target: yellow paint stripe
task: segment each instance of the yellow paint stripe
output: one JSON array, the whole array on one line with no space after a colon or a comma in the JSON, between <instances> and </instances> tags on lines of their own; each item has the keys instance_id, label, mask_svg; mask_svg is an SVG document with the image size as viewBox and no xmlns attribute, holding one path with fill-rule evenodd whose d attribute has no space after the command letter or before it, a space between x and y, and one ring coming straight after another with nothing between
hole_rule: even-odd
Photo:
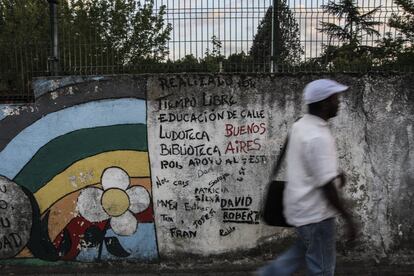
<instances>
[{"instance_id":1,"label":"yellow paint stripe","mask_svg":"<svg viewBox=\"0 0 414 276\"><path fill-rule=\"evenodd\" d=\"M114 151L100 154L78 161L56 176L44 186L34 194L39 206L41 214L50 207L56 201L68 194L93 184L100 183L102 173L106 168L114 166L124 169L130 177L149 177L150 175L148 156L147 152L129 151Z\"/></svg>"}]
</instances>

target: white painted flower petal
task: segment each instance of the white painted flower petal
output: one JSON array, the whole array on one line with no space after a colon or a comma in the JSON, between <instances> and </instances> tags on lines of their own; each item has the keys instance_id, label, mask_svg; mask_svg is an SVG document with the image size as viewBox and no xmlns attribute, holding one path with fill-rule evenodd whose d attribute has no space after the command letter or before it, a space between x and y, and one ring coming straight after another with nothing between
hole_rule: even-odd
<instances>
[{"instance_id":1,"label":"white painted flower petal","mask_svg":"<svg viewBox=\"0 0 414 276\"><path fill-rule=\"evenodd\" d=\"M103 192L102 190L98 188L91 187L89 188L83 189L78 197L77 208L81 216L82 216L91 222L97 222L109 219L109 217L103 208L101 204L101 200Z\"/></svg>"},{"instance_id":2,"label":"white painted flower petal","mask_svg":"<svg viewBox=\"0 0 414 276\"><path fill-rule=\"evenodd\" d=\"M112 217L110 221L110 223L111 227L116 234L124 236L129 236L135 233L138 227L138 223L136 219L133 214L129 211L118 217Z\"/></svg>"},{"instance_id":3,"label":"white painted flower petal","mask_svg":"<svg viewBox=\"0 0 414 276\"><path fill-rule=\"evenodd\" d=\"M126 192L129 196L130 204L129 210L130 210L134 213L139 213L145 210L149 207L150 203L150 196L148 192L144 187L140 186L134 186L127 190Z\"/></svg>"},{"instance_id":4,"label":"white painted flower petal","mask_svg":"<svg viewBox=\"0 0 414 276\"><path fill-rule=\"evenodd\" d=\"M111 167L106 169L103 173L101 183L103 187L104 191L105 190L112 188L118 188L124 190L126 190L130 184L130 180L128 175L123 169L116 167Z\"/></svg>"}]
</instances>

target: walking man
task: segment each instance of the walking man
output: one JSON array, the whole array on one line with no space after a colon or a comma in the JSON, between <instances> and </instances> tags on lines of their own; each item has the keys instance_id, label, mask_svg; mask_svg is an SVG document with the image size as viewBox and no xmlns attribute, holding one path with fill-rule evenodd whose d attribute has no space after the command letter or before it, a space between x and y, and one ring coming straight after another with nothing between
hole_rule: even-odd
<instances>
[{"instance_id":1,"label":"walking man","mask_svg":"<svg viewBox=\"0 0 414 276\"><path fill-rule=\"evenodd\" d=\"M345 184L345 175L339 171L335 142L328 125L327 121L336 116L339 108L339 93L346 91L348 87L332 80L320 79L311 82L304 88L304 100L309 113L293 124L289 139L286 158L287 164L287 183L284 193L284 212L288 223L294 226L298 237L293 246L268 265L259 270L259 275L266 276L279 276L290 275L299 269L301 265L306 264L308 275L321 275L325 276L334 275L336 258L335 217L338 213L342 215L346 222L349 238L354 240L356 233L356 229L349 213L342 203L337 189Z\"/></svg>"}]
</instances>

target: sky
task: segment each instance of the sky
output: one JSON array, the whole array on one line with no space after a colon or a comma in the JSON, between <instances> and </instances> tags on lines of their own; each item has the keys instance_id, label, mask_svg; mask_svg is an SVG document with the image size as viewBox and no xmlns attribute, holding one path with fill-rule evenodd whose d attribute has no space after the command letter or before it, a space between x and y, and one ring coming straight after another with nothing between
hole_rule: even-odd
<instances>
[{"instance_id":1,"label":"sky","mask_svg":"<svg viewBox=\"0 0 414 276\"><path fill-rule=\"evenodd\" d=\"M171 34L170 49L170 54L169 58L175 60L183 57L188 54L192 54L197 57L202 57L208 47L212 49L211 38L214 34L222 43L222 54L227 56L233 53L248 52L250 48L258 26L268 8L272 4L273 0L154 0L156 8L164 4L167 8L166 21L172 24L173 30ZM321 34L317 29L323 17L323 21L338 22L334 17L324 14L321 6L327 4L328 0L287 0L288 5L292 10L299 25L302 44L306 53L306 57L317 57L321 51L321 42L327 43L327 37ZM381 5L380 11L375 16L384 23L393 12L398 12L398 8L393 4L392 0L358 0L357 2L365 12ZM385 23L379 27L381 33L389 31L389 27Z\"/></svg>"}]
</instances>

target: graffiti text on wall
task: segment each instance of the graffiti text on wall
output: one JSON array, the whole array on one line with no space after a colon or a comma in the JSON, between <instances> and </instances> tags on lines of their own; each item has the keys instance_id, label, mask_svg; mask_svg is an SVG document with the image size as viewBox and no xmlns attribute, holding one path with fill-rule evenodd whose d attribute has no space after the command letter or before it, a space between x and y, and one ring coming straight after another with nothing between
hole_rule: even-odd
<instances>
[{"instance_id":1,"label":"graffiti text on wall","mask_svg":"<svg viewBox=\"0 0 414 276\"><path fill-rule=\"evenodd\" d=\"M170 238L178 240L202 238L202 228L218 226L215 231L218 237L229 237L239 229L238 225L252 225L259 224L258 197L246 188L255 169L268 161L263 148L268 131L268 118L264 108L251 104L243 104L238 94L229 89L222 93L212 92L208 89L199 89L205 87L255 87L255 82L248 79L236 81L230 77L202 76L195 77L175 76L167 78L159 78L159 86L162 91L178 90L184 88L194 88L197 92L187 95L171 93L166 96L152 102L153 125L157 142L153 154L158 157L157 169L153 170L156 189L162 190L163 198L157 200L156 207L161 211L158 220L167 231ZM165 197L169 194L171 198Z\"/></svg>"}]
</instances>

